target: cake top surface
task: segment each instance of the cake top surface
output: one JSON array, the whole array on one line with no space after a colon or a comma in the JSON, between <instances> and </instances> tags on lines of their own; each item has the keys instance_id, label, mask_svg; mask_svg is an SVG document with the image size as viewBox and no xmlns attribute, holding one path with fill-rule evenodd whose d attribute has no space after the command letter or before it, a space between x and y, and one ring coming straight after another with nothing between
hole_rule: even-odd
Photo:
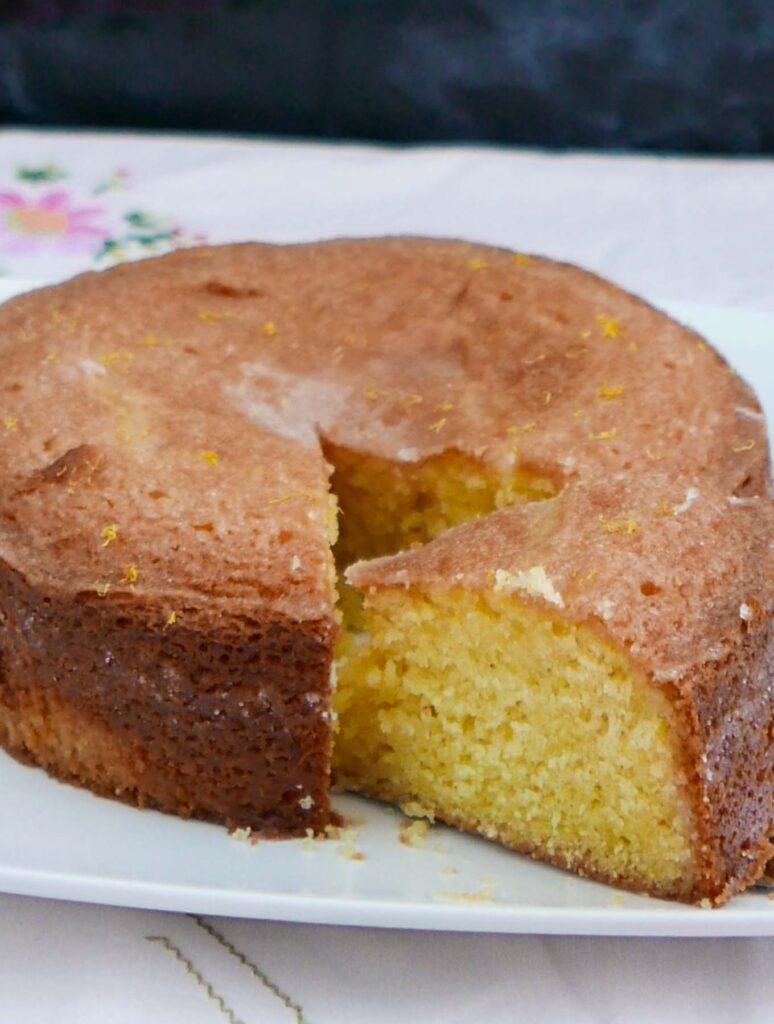
<instances>
[{"instance_id":1,"label":"cake top surface","mask_svg":"<svg viewBox=\"0 0 774 1024\"><path fill-rule=\"evenodd\" d=\"M496 604L512 595L575 621L591 623L625 649L659 681L668 683L680 678L699 662L722 662L733 655L744 633L761 630L774 611L774 506L768 496L742 497L719 493L714 486L694 487L659 472L646 478L630 474L604 483L573 483L549 501L510 507L453 529L422 549L357 564L348 571L348 578L367 594L370 587L420 587L423 592L458 587L487 596Z\"/></svg>"},{"instance_id":2,"label":"cake top surface","mask_svg":"<svg viewBox=\"0 0 774 1024\"><path fill-rule=\"evenodd\" d=\"M287 246L249 244L190 250L84 277L12 300L0 309L0 349L4 367L0 435L0 558L29 577L67 592L123 598L162 593L172 615L177 599L262 607L300 620L329 615L333 598L329 480L320 442L411 464L448 450L466 453L503 472L522 467L548 477L564 490L556 508L565 508L577 485L655 473L679 482L676 505L692 487L723 501L768 493L768 448L761 411L750 390L702 339L621 290L580 269L469 243L397 238ZM502 543L526 514L551 520L546 511L503 510ZM503 552L495 570L520 571L515 557ZM456 530L442 541L447 551L458 542ZM500 527L476 523L483 538Z\"/></svg>"}]
</instances>

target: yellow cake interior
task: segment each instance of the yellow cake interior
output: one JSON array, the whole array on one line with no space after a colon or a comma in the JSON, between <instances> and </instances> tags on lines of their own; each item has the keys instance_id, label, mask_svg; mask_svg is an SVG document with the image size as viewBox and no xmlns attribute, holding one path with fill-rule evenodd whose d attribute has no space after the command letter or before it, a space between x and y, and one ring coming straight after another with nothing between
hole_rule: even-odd
<instances>
[{"instance_id":1,"label":"yellow cake interior","mask_svg":"<svg viewBox=\"0 0 774 1024\"><path fill-rule=\"evenodd\" d=\"M396 462L327 444L324 453L333 467L331 486L338 499L341 516L340 536L336 549L337 562L344 567L357 560L381 556L429 541L454 526L511 504L554 497L558 486L546 477L526 469L498 471L463 453L450 451L416 462Z\"/></svg>"},{"instance_id":2,"label":"yellow cake interior","mask_svg":"<svg viewBox=\"0 0 774 1024\"><path fill-rule=\"evenodd\" d=\"M369 598L365 611L365 634L349 636L341 648L335 707L340 718L335 753L335 776L344 786L483 833L513 846L632 885L655 883L667 892L686 883L691 867L689 826L670 737L669 715L665 700L635 672L626 657L601 640L588 626L567 623L505 596L483 597L453 589L426 595L391 587Z\"/></svg>"},{"instance_id":3,"label":"yellow cake interior","mask_svg":"<svg viewBox=\"0 0 774 1024\"><path fill-rule=\"evenodd\" d=\"M338 503L339 529L334 551L337 565L342 571L355 561L382 556L428 542L452 527L511 504L548 499L557 493L558 485L548 478L524 468L507 471L498 471L463 453L450 451L416 462L396 462L326 443L323 451L332 468L331 487ZM348 629L362 629L361 598L338 576L339 607Z\"/></svg>"},{"instance_id":4,"label":"yellow cake interior","mask_svg":"<svg viewBox=\"0 0 774 1024\"><path fill-rule=\"evenodd\" d=\"M483 834L548 859L629 886L677 895L690 889L693 873L690 820L671 734L669 705L625 655L583 623L572 623L521 601L512 593L475 594L450 584L433 592L382 586L367 596L363 617L353 612L339 650L335 711L339 714L333 774L343 786ZM512 502L550 497L556 491L552 483L522 474L506 480L458 455L409 469L336 452L333 486L343 512L337 558L339 565L428 540L452 525Z\"/></svg>"}]
</instances>

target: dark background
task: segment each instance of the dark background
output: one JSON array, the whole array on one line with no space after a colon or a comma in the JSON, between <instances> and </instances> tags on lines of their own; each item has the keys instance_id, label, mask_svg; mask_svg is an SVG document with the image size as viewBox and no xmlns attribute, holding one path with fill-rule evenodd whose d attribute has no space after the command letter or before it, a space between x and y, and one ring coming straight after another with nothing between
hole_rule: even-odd
<instances>
[{"instance_id":1,"label":"dark background","mask_svg":"<svg viewBox=\"0 0 774 1024\"><path fill-rule=\"evenodd\" d=\"M0 0L0 122L17 124L146 127L392 141L482 141L543 146L761 154L774 152L774 0L651 0L585 3L562 0L246 0L169 2Z\"/></svg>"}]
</instances>

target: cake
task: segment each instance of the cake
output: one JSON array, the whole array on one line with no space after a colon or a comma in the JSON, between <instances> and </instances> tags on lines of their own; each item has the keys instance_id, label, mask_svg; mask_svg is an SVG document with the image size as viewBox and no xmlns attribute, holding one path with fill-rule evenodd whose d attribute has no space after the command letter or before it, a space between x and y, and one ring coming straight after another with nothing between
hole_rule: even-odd
<instances>
[{"instance_id":1,"label":"cake","mask_svg":"<svg viewBox=\"0 0 774 1024\"><path fill-rule=\"evenodd\" d=\"M331 763L341 784L618 886L683 900L720 903L763 875L774 818L772 547L774 532L766 429L756 397L704 340L622 290L573 266L463 242L398 238L281 246L249 244L188 250L76 279L14 299L0 309L3 379L0 518L0 742L10 753L104 795L279 837L322 831L330 820Z\"/></svg>"}]
</instances>

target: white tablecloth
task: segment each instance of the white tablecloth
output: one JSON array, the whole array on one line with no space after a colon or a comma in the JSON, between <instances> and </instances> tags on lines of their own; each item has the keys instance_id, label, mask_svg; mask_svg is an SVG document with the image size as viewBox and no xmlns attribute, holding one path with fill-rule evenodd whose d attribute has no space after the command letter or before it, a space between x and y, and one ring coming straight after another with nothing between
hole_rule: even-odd
<instances>
[{"instance_id":1,"label":"white tablecloth","mask_svg":"<svg viewBox=\"0 0 774 1024\"><path fill-rule=\"evenodd\" d=\"M0 133L0 277L34 283L199 241L254 239L289 241L343 235L421 233L479 239L584 264L651 299L698 302L774 311L774 161L691 160L579 155L559 156L478 148L393 149L185 138L4 131ZM692 940L551 938L382 931L191 917L0 896L0 1022L34 1024L286 1022L333 1024L396 1022L584 1022L771 1021L774 1014L774 940Z\"/></svg>"}]
</instances>

